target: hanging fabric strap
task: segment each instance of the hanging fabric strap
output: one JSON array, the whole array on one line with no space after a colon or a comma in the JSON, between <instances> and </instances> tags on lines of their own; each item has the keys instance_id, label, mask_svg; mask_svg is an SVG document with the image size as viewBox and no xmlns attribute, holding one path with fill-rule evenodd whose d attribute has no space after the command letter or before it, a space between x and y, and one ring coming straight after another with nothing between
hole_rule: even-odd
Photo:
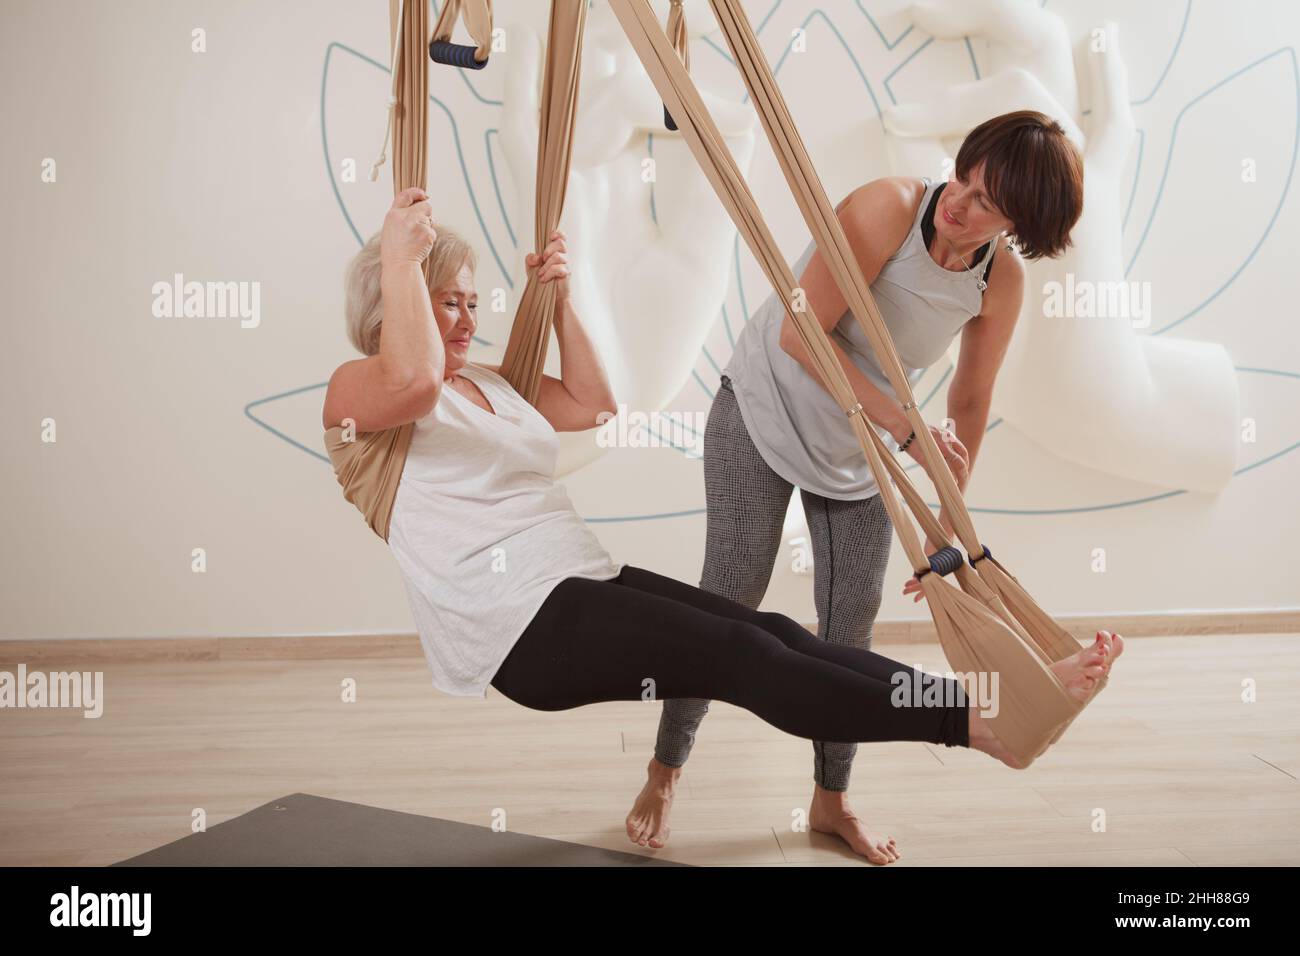
<instances>
[{"instance_id":1,"label":"hanging fabric strap","mask_svg":"<svg viewBox=\"0 0 1300 956\"><path fill-rule=\"evenodd\" d=\"M397 65L401 50L401 40L400 31L394 31L391 45L390 64L390 93L388 101L383 143L377 157L370 170L369 178L372 182L378 180L380 169L386 161L389 142L394 119L397 101ZM398 0L396 20L401 22L404 11L404 0Z\"/></svg>"},{"instance_id":2,"label":"hanging fabric strap","mask_svg":"<svg viewBox=\"0 0 1300 956\"><path fill-rule=\"evenodd\" d=\"M428 96L429 92L427 43L428 29L428 4L423 0L390 0L390 27L399 55L394 65L394 84L396 91L393 126L394 154L393 178L394 196L411 187L427 188ZM426 276L429 263L425 260Z\"/></svg>"},{"instance_id":3,"label":"hanging fabric strap","mask_svg":"<svg viewBox=\"0 0 1300 956\"><path fill-rule=\"evenodd\" d=\"M393 93L390 108L394 149L393 177L394 197L413 185L427 190L428 86L428 4L422 0L390 0L390 31L393 42ZM393 506L414 430L414 422L375 432L355 434L352 428L337 425L325 431L324 442L344 497L362 512L368 526L383 540L388 540ZM431 262L426 257L422 269L427 284L430 274Z\"/></svg>"},{"instance_id":4,"label":"hanging fabric strap","mask_svg":"<svg viewBox=\"0 0 1300 956\"><path fill-rule=\"evenodd\" d=\"M534 250L540 254L559 225L564 206L569 175L580 78L581 54L587 11L587 0L552 0L542 91L538 137L534 230ZM526 285L518 305L499 373L530 403L536 406L556 310L554 284L537 282L537 266L528 270Z\"/></svg>"},{"instance_id":5,"label":"hanging fabric strap","mask_svg":"<svg viewBox=\"0 0 1300 956\"><path fill-rule=\"evenodd\" d=\"M1028 761L1043 751L1082 708L1049 670L1044 651L1025 636L1030 627L964 564L954 570L961 584L963 577L1000 608L1000 613L934 572L888 478L894 478L909 505L924 505L900 468L885 465L882 443L861 408L823 328L809 309L796 300L797 282L766 225L744 179L694 85L656 21L646 0L610 0L611 6L694 155L786 309L827 390L847 416L863 450L905 552L919 580L951 667L962 673L998 677L997 714L987 716L1000 740L1014 753ZM887 329L883 326L859 269L738 0L710 0L792 190L827 265L850 306L862 325L900 399L906 402L929 469L948 479L955 502L970 525L949 472L915 403ZM949 543L936 523L922 522L941 549ZM995 562L988 558L977 562L980 569Z\"/></svg>"},{"instance_id":6,"label":"hanging fabric strap","mask_svg":"<svg viewBox=\"0 0 1300 956\"><path fill-rule=\"evenodd\" d=\"M689 39L684 14L683 0L670 0L670 9L667 20L665 31L669 40L688 73L690 69L689 46ZM676 131L677 127L666 105L664 105L664 122L667 130Z\"/></svg>"}]
</instances>

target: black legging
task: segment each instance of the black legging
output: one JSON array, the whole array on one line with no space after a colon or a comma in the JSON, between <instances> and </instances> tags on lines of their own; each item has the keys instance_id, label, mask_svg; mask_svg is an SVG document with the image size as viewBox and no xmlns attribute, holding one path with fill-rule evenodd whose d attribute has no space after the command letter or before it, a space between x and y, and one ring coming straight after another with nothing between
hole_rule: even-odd
<instances>
[{"instance_id":1,"label":"black legging","mask_svg":"<svg viewBox=\"0 0 1300 956\"><path fill-rule=\"evenodd\" d=\"M563 710L605 701L686 698L720 699L746 709L779 729L802 738L835 742L922 741L951 746L969 746L967 698L959 681L921 672L864 649L825 643L786 615L752 610L729 599L638 567L625 566L618 577L605 581L568 577L555 587L494 676L492 686L518 704L538 710ZM896 695L895 674L902 672L931 693ZM933 701L939 689L938 701L957 702L946 706L912 704L923 699Z\"/></svg>"}]
</instances>

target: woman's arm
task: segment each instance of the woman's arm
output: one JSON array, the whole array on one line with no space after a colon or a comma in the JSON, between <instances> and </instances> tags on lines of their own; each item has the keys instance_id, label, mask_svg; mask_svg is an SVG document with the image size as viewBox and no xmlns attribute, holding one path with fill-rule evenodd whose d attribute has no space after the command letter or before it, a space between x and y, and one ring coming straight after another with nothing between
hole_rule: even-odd
<instances>
[{"instance_id":1,"label":"woman's arm","mask_svg":"<svg viewBox=\"0 0 1300 956\"><path fill-rule=\"evenodd\" d=\"M566 300L557 314L554 324L561 361L561 378L544 375L539 392L539 410L556 431L580 431L597 427L602 413L617 414L616 404L605 370L586 330L570 301Z\"/></svg>"},{"instance_id":2,"label":"woman's arm","mask_svg":"<svg viewBox=\"0 0 1300 956\"><path fill-rule=\"evenodd\" d=\"M617 409L604 367L594 346L571 301L568 278L570 273L564 234L557 230L541 255L531 254L525 260L530 267L538 263L538 281L544 283L554 283L556 290L556 313L554 325L561 361L561 378L543 374L540 384L537 409L556 431L580 431L598 427L602 413L615 414ZM500 366L484 366L499 371Z\"/></svg>"},{"instance_id":3,"label":"woman's arm","mask_svg":"<svg viewBox=\"0 0 1300 956\"><path fill-rule=\"evenodd\" d=\"M331 377L324 404L323 421L327 429L351 418L361 433L394 427L420 419L430 412L439 398L446 359L421 265L430 252L437 235L428 224L433 210L424 191L414 187L397 195L386 217L381 238L381 289L383 313L378 354L342 364Z\"/></svg>"},{"instance_id":4,"label":"woman's arm","mask_svg":"<svg viewBox=\"0 0 1300 956\"><path fill-rule=\"evenodd\" d=\"M999 249L981 313L964 326L958 362L947 398L948 415L956 424L955 430L970 454L968 464L972 468L987 425L995 382L1009 346L1023 302L1026 269L1018 255L1004 245Z\"/></svg>"},{"instance_id":5,"label":"woman's arm","mask_svg":"<svg viewBox=\"0 0 1300 956\"><path fill-rule=\"evenodd\" d=\"M983 301L983 311L964 326L958 364L947 397L948 416L954 423L954 432L967 453L965 475L957 474L958 487L964 491L987 428L995 382L1009 346L1023 302L1026 268L1018 255L1004 243L996 252L996 260ZM940 510L940 523L950 535L954 532L945 509Z\"/></svg>"},{"instance_id":6,"label":"woman's arm","mask_svg":"<svg viewBox=\"0 0 1300 956\"><path fill-rule=\"evenodd\" d=\"M837 215L867 283L874 282L884 264L904 241L911 227L922 190L917 181L901 177L891 177L867 183L849 196L837 209ZM868 380L835 340L831 338L831 346L869 420L884 428L901 444L913 429L897 399L884 393ZM812 256L800 280L807 304L828 336L847 310L847 303L818 250ZM803 344L792 317L788 313L784 315L780 338L781 348L798 361L824 389L821 376ZM915 456L916 443L907 451Z\"/></svg>"}]
</instances>

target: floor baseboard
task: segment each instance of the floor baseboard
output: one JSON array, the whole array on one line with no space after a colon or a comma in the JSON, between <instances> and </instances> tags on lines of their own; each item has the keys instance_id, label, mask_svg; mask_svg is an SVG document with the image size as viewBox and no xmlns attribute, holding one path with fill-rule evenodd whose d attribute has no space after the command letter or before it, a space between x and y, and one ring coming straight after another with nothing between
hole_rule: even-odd
<instances>
[{"instance_id":1,"label":"floor baseboard","mask_svg":"<svg viewBox=\"0 0 1300 956\"><path fill-rule=\"evenodd\" d=\"M1100 629L1116 632L1125 637L1163 637L1220 634L1226 635L1300 632L1300 610L1279 610L1275 611L1203 612L1061 616L1054 619L1078 640L1088 640ZM934 623L929 619L920 621L878 621L873 629L873 643L891 644L934 643L938 639Z\"/></svg>"},{"instance_id":2,"label":"floor baseboard","mask_svg":"<svg viewBox=\"0 0 1300 956\"><path fill-rule=\"evenodd\" d=\"M355 635L200 638L125 638L0 641L0 667L11 668L20 662L29 666L68 663L82 669L93 664L130 661L189 662L235 660L305 660L402 658L422 658L422 651L416 635L359 634ZM1209 612L1060 617L1055 620L1079 640L1086 640L1102 627L1130 637L1251 634L1300 632L1300 610L1238 612ZM873 644L924 644L938 641L933 621L878 621L873 629Z\"/></svg>"}]
</instances>

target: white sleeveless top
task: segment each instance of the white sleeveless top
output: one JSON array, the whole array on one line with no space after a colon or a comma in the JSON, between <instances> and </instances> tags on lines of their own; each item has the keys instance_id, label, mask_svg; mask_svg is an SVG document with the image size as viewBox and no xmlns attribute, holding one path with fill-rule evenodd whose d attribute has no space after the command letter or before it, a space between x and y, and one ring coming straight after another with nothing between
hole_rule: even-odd
<instances>
[{"instance_id":1,"label":"white sleeveless top","mask_svg":"<svg viewBox=\"0 0 1300 956\"><path fill-rule=\"evenodd\" d=\"M459 372L478 386L498 414L490 413L450 387L444 388L431 414L416 422L394 505L388 543L402 572L418 632L436 689L452 695L484 696L492 678L553 588L568 576L605 580L618 576L624 564L614 562L575 510L564 487L553 480L560 441L551 425L497 373L469 363Z\"/></svg>"},{"instance_id":2,"label":"white sleeveless top","mask_svg":"<svg viewBox=\"0 0 1300 956\"><path fill-rule=\"evenodd\" d=\"M859 501L880 492L850 423L834 398L797 360L780 347L780 333L786 311L781 300L774 292L747 323L724 372L731 380L744 423L757 450L772 470L795 486L830 499ZM929 366L939 360L962 327L981 311L983 295L976 282L986 268L993 245L970 266L976 273L943 269L930 255L923 236L923 221L939 183L924 179L925 189L908 236L883 266L870 288L910 383L914 385ZM867 379L886 395L895 396L869 342L850 311L846 310L829 334ZM817 247L813 240L793 268L796 278L801 276ZM885 429L876 429L889 448L898 446Z\"/></svg>"}]
</instances>

